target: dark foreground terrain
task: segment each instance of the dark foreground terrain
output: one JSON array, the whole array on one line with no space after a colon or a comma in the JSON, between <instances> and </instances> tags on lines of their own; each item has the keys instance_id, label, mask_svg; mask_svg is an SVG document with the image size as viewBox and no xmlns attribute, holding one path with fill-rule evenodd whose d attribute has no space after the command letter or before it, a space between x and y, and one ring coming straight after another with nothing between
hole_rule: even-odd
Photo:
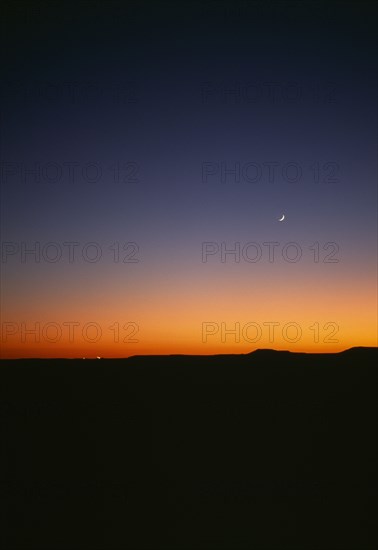
<instances>
[{"instance_id":1,"label":"dark foreground terrain","mask_svg":"<svg viewBox=\"0 0 378 550\"><path fill-rule=\"evenodd\" d=\"M102 550L125 549L323 549L364 550L377 548L376 527L376 349L357 348L338 354L310 355L263 351L241 356L196 357L192 356L138 357L122 360L36 360L0 361L0 376L2 465L0 471L2 508L0 538L2 549L81 549Z\"/></svg>"}]
</instances>

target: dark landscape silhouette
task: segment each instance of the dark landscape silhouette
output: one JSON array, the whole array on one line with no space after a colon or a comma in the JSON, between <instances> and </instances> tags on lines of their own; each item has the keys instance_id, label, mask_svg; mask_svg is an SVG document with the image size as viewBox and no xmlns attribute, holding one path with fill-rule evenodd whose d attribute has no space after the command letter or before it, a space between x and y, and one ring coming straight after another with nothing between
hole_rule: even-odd
<instances>
[{"instance_id":1,"label":"dark landscape silhouette","mask_svg":"<svg viewBox=\"0 0 378 550\"><path fill-rule=\"evenodd\" d=\"M259 350L243 355L189 356L137 356L126 359L56 359L2 360L0 364L3 462L1 469L1 494L5 504L0 535L3 549L226 549L373 549L376 535L376 348L353 348L340 353L310 354Z\"/></svg>"}]
</instances>

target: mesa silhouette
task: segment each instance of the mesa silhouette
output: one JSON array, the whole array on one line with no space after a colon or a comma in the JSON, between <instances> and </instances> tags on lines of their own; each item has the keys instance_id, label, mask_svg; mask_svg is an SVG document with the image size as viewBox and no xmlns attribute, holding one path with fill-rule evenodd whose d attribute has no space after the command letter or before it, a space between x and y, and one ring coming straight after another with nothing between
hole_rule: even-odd
<instances>
[{"instance_id":1,"label":"mesa silhouette","mask_svg":"<svg viewBox=\"0 0 378 550\"><path fill-rule=\"evenodd\" d=\"M46 359L2 360L0 364L0 393L3 422L2 440L5 462L1 470L1 486L6 512L2 519L1 537L4 548L73 549L173 549L236 548L366 549L374 548L376 476L375 463L377 348L353 348L340 353L310 354L260 349L244 355L186 356L136 356L125 359Z\"/></svg>"}]
</instances>

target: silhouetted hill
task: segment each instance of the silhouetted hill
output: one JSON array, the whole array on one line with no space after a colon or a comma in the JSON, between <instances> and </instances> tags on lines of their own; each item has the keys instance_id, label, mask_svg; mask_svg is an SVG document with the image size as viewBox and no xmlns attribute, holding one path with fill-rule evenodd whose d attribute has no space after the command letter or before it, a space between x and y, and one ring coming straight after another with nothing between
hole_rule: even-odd
<instances>
[{"instance_id":1,"label":"silhouetted hill","mask_svg":"<svg viewBox=\"0 0 378 550\"><path fill-rule=\"evenodd\" d=\"M17 360L0 362L1 443L3 448L0 491L5 505L0 534L3 549L89 549L104 550L127 549L324 549L363 550L376 548L376 348L353 348L337 354L309 354L259 349L246 355L184 356L135 356L127 359L77 360Z\"/></svg>"}]
</instances>

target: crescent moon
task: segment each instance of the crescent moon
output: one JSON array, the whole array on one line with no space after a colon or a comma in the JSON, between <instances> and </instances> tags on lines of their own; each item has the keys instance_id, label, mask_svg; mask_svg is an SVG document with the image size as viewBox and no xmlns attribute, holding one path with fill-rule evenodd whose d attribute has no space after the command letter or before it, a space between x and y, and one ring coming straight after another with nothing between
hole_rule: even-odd
<instances>
[{"instance_id":1,"label":"crescent moon","mask_svg":"<svg viewBox=\"0 0 378 550\"><path fill-rule=\"evenodd\" d=\"M278 221L282 222L285 218L285 217L284 213L282 216Z\"/></svg>"}]
</instances>

